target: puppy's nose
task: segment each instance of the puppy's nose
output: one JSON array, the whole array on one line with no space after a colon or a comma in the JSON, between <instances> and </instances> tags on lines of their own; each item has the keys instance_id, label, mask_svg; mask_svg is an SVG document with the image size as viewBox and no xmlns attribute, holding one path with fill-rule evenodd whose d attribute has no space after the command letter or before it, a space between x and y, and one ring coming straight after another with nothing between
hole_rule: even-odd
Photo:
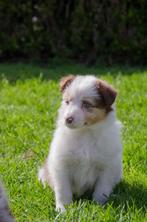
<instances>
[{"instance_id":1,"label":"puppy's nose","mask_svg":"<svg viewBox=\"0 0 147 222\"><path fill-rule=\"evenodd\" d=\"M71 124L73 122L74 118L72 117L68 117L67 119L66 117L66 122L67 124Z\"/></svg>"}]
</instances>

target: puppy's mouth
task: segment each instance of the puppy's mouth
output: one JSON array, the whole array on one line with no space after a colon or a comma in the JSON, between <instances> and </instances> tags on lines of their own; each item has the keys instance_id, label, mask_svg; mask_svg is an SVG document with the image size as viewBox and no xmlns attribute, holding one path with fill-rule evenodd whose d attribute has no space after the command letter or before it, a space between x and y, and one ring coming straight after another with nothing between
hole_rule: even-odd
<instances>
[{"instance_id":1,"label":"puppy's mouth","mask_svg":"<svg viewBox=\"0 0 147 222\"><path fill-rule=\"evenodd\" d=\"M82 128L89 125L88 124L86 121L85 123L84 123L80 125L73 123L71 124L65 123L66 127L70 128L71 129L78 129Z\"/></svg>"},{"instance_id":2,"label":"puppy's mouth","mask_svg":"<svg viewBox=\"0 0 147 222\"><path fill-rule=\"evenodd\" d=\"M65 120L65 125L67 128L74 129L82 128L84 125L85 124L79 124L74 122L70 123L67 123Z\"/></svg>"},{"instance_id":3,"label":"puppy's mouth","mask_svg":"<svg viewBox=\"0 0 147 222\"><path fill-rule=\"evenodd\" d=\"M67 127L71 129L73 129L78 128L73 124L67 124L66 122L65 126L66 124L66 128Z\"/></svg>"}]
</instances>

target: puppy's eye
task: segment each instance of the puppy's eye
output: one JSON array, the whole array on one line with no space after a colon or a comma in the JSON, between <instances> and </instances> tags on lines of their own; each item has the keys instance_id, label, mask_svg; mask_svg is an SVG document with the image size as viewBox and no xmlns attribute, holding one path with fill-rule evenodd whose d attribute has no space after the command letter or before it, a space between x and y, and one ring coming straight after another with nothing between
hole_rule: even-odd
<instances>
[{"instance_id":1,"label":"puppy's eye","mask_svg":"<svg viewBox=\"0 0 147 222\"><path fill-rule=\"evenodd\" d=\"M92 105L87 101L83 101L82 104L82 108L83 108L87 109L92 107Z\"/></svg>"}]
</instances>

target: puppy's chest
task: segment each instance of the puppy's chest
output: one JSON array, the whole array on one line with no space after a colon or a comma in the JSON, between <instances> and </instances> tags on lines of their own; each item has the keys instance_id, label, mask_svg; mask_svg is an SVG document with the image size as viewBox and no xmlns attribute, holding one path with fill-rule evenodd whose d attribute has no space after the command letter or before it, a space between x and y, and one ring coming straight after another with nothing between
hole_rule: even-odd
<instances>
[{"instance_id":1,"label":"puppy's chest","mask_svg":"<svg viewBox=\"0 0 147 222\"><path fill-rule=\"evenodd\" d=\"M98 161L98 146L97 141L92 140L88 141L87 140L86 138L82 139L78 141L75 141L75 143L70 151L69 150L68 156L69 164L73 166L80 166L82 167L92 165L97 163Z\"/></svg>"},{"instance_id":2,"label":"puppy's chest","mask_svg":"<svg viewBox=\"0 0 147 222\"><path fill-rule=\"evenodd\" d=\"M73 193L78 193L76 194L80 195L88 189L91 189L93 186L98 176L99 172L101 168L98 159L98 153L96 148L96 144L92 143L91 144L91 145L84 147L86 146L79 147L79 149L72 150L70 154L70 157L68 163L68 168L72 186Z\"/></svg>"}]
</instances>

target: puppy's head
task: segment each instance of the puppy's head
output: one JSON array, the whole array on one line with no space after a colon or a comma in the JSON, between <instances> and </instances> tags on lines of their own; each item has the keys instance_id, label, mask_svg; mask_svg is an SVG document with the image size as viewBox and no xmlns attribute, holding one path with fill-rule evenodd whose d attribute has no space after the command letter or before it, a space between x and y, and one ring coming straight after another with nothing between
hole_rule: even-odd
<instances>
[{"instance_id":1,"label":"puppy's head","mask_svg":"<svg viewBox=\"0 0 147 222\"><path fill-rule=\"evenodd\" d=\"M63 95L62 108L63 114L62 114L65 125L70 128L78 128L91 125L99 122L105 119L109 112L113 111L112 105L114 102L117 94L115 90L109 84L102 80L98 79L94 76L86 75L88 76L76 76L71 75L64 77L60 82L60 88Z\"/></svg>"}]
</instances>

